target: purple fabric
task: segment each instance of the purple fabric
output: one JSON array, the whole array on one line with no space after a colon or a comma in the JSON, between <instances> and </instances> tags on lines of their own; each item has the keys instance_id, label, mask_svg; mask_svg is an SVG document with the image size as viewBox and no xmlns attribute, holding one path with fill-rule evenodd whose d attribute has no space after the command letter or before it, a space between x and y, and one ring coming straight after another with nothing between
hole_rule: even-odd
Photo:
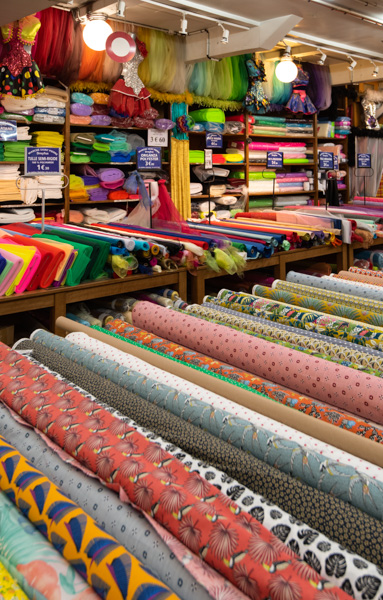
<instances>
[{"instance_id":1,"label":"purple fabric","mask_svg":"<svg viewBox=\"0 0 383 600\"><path fill-rule=\"evenodd\" d=\"M84 104L78 103L74 103L70 105L71 113L77 116L89 116L93 113L93 108L90 106Z\"/></svg>"}]
</instances>

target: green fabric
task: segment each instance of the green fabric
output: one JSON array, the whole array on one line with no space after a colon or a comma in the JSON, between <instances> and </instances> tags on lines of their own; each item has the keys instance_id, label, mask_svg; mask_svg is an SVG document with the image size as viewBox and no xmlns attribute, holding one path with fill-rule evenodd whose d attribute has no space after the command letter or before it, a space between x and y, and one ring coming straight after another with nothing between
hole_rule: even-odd
<instances>
[{"instance_id":1,"label":"green fabric","mask_svg":"<svg viewBox=\"0 0 383 600\"><path fill-rule=\"evenodd\" d=\"M69 286L75 286L79 284L84 277L84 274L90 262L92 253L92 249L89 245L85 245L77 242L70 242L71 244L77 252L77 256L72 265L67 272L65 284ZM64 241L59 237L54 235L43 233L45 234L37 234L33 235L33 238L37 238L48 239L62 243Z\"/></svg>"},{"instance_id":2,"label":"green fabric","mask_svg":"<svg viewBox=\"0 0 383 600\"><path fill-rule=\"evenodd\" d=\"M266 135L270 137L276 136L277 137L282 137L287 135L287 131L283 129L280 129L280 131L276 131L270 132L269 130L265 129L258 129L252 131L252 135L256 136L257 135Z\"/></svg>"},{"instance_id":3,"label":"green fabric","mask_svg":"<svg viewBox=\"0 0 383 600\"><path fill-rule=\"evenodd\" d=\"M273 171L262 171L258 172L249 172L249 180L252 181L273 180L276 179L276 173ZM234 178L241 179L245 179L245 175L243 171L239 171L241 172L236 172L232 173L232 177Z\"/></svg>"},{"instance_id":4,"label":"green fabric","mask_svg":"<svg viewBox=\"0 0 383 600\"><path fill-rule=\"evenodd\" d=\"M251 199L249 202L249 207L250 209L255 208L273 207L273 200L269 198L258 198L256 199Z\"/></svg>"},{"instance_id":5,"label":"green fabric","mask_svg":"<svg viewBox=\"0 0 383 600\"><path fill-rule=\"evenodd\" d=\"M60 231L54 232L63 240L68 240L71 244L76 243L92 247L92 253L89 264L87 266L84 275L81 279L90 279L94 280L102 274L110 252L110 244L102 240L83 236L77 233L74 234L60 228Z\"/></svg>"},{"instance_id":6,"label":"green fabric","mask_svg":"<svg viewBox=\"0 0 383 600\"><path fill-rule=\"evenodd\" d=\"M202 109L194 111L189 112L189 116L193 118L195 122L208 122L221 123L225 123L225 113L221 109L215 108L205 108L207 109Z\"/></svg>"},{"instance_id":7,"label":"green fabric","mask_svg":"<svg viewBox=\"0 0 383 600\"><path fill-rule=\"evenodd\" d=\"M97 163L110 163L111 161L111 156L109 152L103 152L93 151L91 155L91 161Z\"/></svg>"},{"instance_id":8,"label":"green fabric","mask_svg":"<svg viewBox=\"0 0 383 600\"><path fill-rule=\"evenodd\" d=\"M0 285L4 280L6 276L7 276L13 265L13 262L5 259L6 260L6 264L3 270L0 275Z\"/></svg>"}]
</instances>

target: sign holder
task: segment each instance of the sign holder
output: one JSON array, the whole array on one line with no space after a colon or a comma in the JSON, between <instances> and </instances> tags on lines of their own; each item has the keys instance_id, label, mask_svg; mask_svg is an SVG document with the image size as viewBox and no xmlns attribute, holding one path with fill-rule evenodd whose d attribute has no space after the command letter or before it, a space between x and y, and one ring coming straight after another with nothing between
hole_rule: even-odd
<instances>
[{"instance_id":1,"label":"sign holder","mask_svg":"<svg viewBox=\"0 0 383 600\"><path fill-rule=\"evenodd\" d=\"M28 188L31 190L38 190L42 192L42 200L41 221L41 232L44 233L45 227L45 203L46 199L45 194L45 189L42 185L32 188ZM16 185L18 189L22 191L20 184L21 180L29 178L36 180L36 175L20 175L16 181ZM61 177L67 180L59 187L54 189L60 189L62 190L69 186L69 177L65 174L60 174ZM43 176L58 176L55 174L47 174Z\"/></svg>"},{"instance_id":2,"label":"sign holder","mask_svg":"<svg viewBox=\"0 0 383 600\"><path fill-rule=\"evenodd\" d=\"M364 193L363 191L364 198L364 205L366 205L366 179L372 177L374 173L374 169L372 167L368 168L369 169L362 167L364 168L355 167L355 177L359 178L363 178L364 182ZM363 173L363 174L358 172L361 170L365 171L368 170L370 174Z\"/></svg>"},{"instance_id":3,"label":"sign holder","mask_svg":"<svg viewBox=\"0 0 383 600\"><path fill-rule=\"evenodd\" d=\"M288 172L286 170L283 166L283 161L284 159L283 152L267 152L267 167L262 172L262 178L269 180L271 179L264 174L268 173L267 169L272 169L276 172L282 173L285 178ZM275 208L275 193L276 177L272 180L273 182L272 205L272 210L276 209Z\"/></svg>"}]
</instances>

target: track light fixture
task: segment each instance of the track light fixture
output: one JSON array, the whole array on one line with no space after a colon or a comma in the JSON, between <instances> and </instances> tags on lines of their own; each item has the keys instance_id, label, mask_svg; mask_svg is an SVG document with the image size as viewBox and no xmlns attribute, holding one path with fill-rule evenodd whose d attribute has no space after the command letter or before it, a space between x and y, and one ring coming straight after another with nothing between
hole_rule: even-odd
<instances>
[{"instance_id":1,"label":"track light fixture","mask_svg":"<svg viewBox=\"0 0 383 600\"><path fill-rule=\"evenodd\" d=\"M353 58L351 56L347 56L347 57L350 62L349 66L347 68L351 71L353 71L357 64L357 61Z\"/></svg>"},{"instance_id":2,"label":"track light fixture","mask_svg":"<svg viewBox=\"0 0 383 600\"><path fill-rule=\"evenodd\" d=\"M218 26L222 28L222 34L221 43L224 44L228 44L230 32L227 28L226 30L222 23L218 22Z\"/></svg>"},{"instance_id":3,"label":"track light fixture","mask_svg":"<svg viewBox=\"0 0 383 600\"><path fill-rule=\"evenodd\" d=\"M327 58L327 55L319 48L317 48L317 51L321 54L317 64L322 66L324 65Z\"/></svg>"},{"instance_id":4,"label":"track light fixture","mask_svg":"<svg viewBox=\"0 0 383 600\"><path fill-rule=\"evenodd\" d=\"M379 72L379 66L377 66L375 62L371 60L372 61L370 61L374 68L373 70L372 77L376 78L378 76Z\"/></svg>"},{"instance_id":5,"label":"track light fixture","mask_svg":"<svg viewBox=\"0 0 383 600\"><path fill-rule=\"evenodd\" d=\"M186 18L186 14L187 13L183 12L181 17L179 34L183 35L187 35L188 31L187 33L188 22Z\"/></svg>"},{"instance_id":6,"label":"track light fixture","mask_svg":"<svg viewBox=\"0 0 383 600\"><path fill-rule=\"evenodd\" d=\"M123 18L125 15L125 7L126 5L125 0L118 0L117 5L117 10L116 15Z\"/></svg>"}]
</instances>

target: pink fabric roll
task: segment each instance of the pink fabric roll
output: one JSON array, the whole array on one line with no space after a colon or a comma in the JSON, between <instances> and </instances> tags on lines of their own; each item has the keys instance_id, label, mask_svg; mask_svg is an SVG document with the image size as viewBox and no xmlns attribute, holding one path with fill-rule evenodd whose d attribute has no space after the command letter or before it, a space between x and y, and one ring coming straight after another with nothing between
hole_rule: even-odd
<instances>
[{"instance_id":1,"label":"pink fabric roll","mask_svg":"<svg viewBox=\"0 0 383 600\"><path fill-rule=\"evenodd\" d=\"M383 279L378 277L373 278L369 276L362 273L351 271L341 271L336 275L334 277L345 280L353 281L362 283L366 283L370 285L378 286L383 287Z\"/></svg>"},{"instance_id":2,"label":"pink fabric roll","mask_svg":"<svg viewBox=\"0 0 383 600\"><path fill-rule=\"evenodd\" d=\"M132 313L133 325L184 346L284 386L301 393L369 419L383 425L383 390L380 379L353 369L260 339L225 326L203 321L195 317L145 302L139 302L134 307Z\"/></svg>"}]
</instances>

